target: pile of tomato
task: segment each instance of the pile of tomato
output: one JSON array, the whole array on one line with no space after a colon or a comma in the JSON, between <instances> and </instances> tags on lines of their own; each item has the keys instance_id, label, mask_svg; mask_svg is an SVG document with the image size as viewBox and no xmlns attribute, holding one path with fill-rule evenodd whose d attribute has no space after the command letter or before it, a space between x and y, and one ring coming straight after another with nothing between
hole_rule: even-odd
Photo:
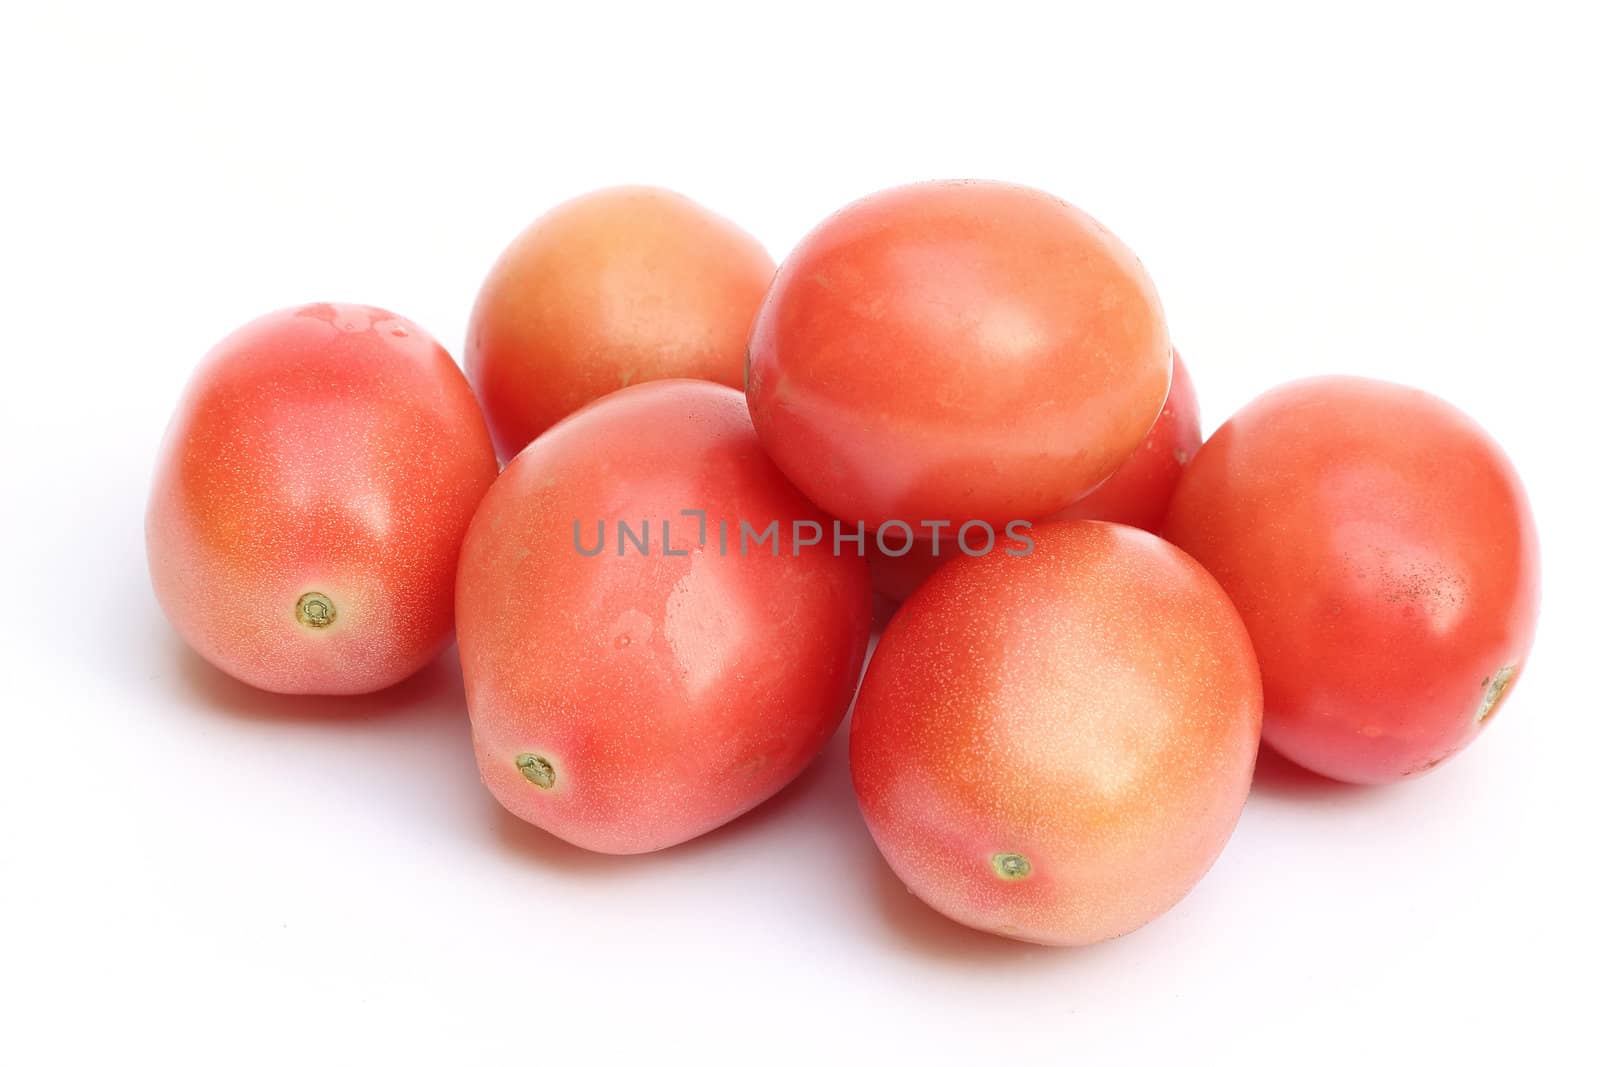
<instances>
[{"instance_id":1,"label":"pile of tomato","mask_svg":"<svg viewBox=\"0 0 1600 1067\"><path fill-rule=\"evenodd\" d=\"M577 846L617 854L663 849L706 832L772 797L816 757L853 703L849 763L862 814L886 861L916 895L960 923L1043 944L1084 944L1131 931L1173 906L1208 869L1235 828L1262 740L1310 771L1356 783L1385 783L1424 773L1472 742L1502 705L1526 663L1538 610L1538 546L1526 495L1506 456L1470 418L1425 391L1339 376L1283 384L1249 403L1202 444L1194 383L1172 346L1156 289L1134 254L1093 218L1048 193L1004 183L948 181L894 188L852 203L820 223L778 268L752 236L681 196L646 187L603 190L556 207L518 236L491 270L473 310L463 372L437 342L410 320L370 307L321 303L265 315L222 340L194 374L163 443L146 520L150 575L166 615L198 654L244 682L282 694L357 694L396 684L457 640L481 779L506 809ZM876 606L891 613L865 670Z\"/></svg>"}]
</instances>

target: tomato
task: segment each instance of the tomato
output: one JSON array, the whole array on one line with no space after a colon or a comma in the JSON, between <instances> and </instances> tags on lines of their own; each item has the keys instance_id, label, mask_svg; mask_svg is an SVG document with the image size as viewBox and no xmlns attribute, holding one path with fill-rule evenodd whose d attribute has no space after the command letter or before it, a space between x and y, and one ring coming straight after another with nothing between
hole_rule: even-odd
<instances>
[{"instance_id":1,"label":"tomato","mask_svg":"<svg viewBox=\"0 0 1600 1067\"><path fill-rule=\"evenodd\" d=\"M214 665L248 684L282 693L353 694L381 689L414 673L449 642L453 626L453 581L460 545L476 505L495 477L497 464L481 414L464 377L446 351L418 326L385 310L354 305L317 304L272 313L247 324L217 345L192 377L161 448L147 514L147 551L154 590L167 616L188 643Z\"/></svg>"},{"instance_id":2,"label":"tomato","mask_svg":"<svg viewBox=\"0 0 1600 1067\"><path fill-rule=\"evenodd\" d=\"M1174 906L1208 869L1232 832L1248 791L1260 734L1262 687L1245 627L1217 583L1192 558L1147 532L1105 522L1073 521L1035 525L1031 554L959 557L930 577L891 620L868 667L852 720L849 749L853 781L868 828L893 870L918 897L959 923L1029 941L1065 945L1093 943L1135 929Z\"/></svg>"},{"instance_id":3,"label":"tomato","mask_svg":"<svg viewBox=\"0 0 1600 1067\"><path fill-rule=\"evenodd\" d=\"M1201 445L1197 394L1188 370L1174 349L1172 385L1159 416L1138 449L1100 486L1053 517L1097 519L1135 526L1157 533L1172 493L1185 465ZM903 554L897 554L906 542L900 537L886 538L890 552L881 551L875 540L868 540L868 556L875 592L891 604L903 602L930 573L962 552L947 533L936 545L930 538L919 538Z\"/></svg>"},{"instance_id":4,"label":"tomato","mask_svg":"<svg viewBox=\"0 0 1600 1067\"><path fill-rule=\"evenodd\" d=\"M509 464L486 498L466 538L458 581L459 644L477 755L484 783L510 812L574 844L601 852L630 853L659 849L699 835L755 806L793 779L818 752L840 723L858 679L870 627L870 587L865 562L851 551L835 556L830 543L797 552L790 540L796 522L832 531L824 516L784 479L759 447L740 393L712 382L671 381L641 384L602 399L538 439ZM745 540L745 525L757 535L779 526L765 545Z\"/></svg>"},{"instance_id":5,"label":"tomato","mask_svg":"<svg viewBox=\"0 0 1600 1067\"><path fill-rule=\"evenodd\" d=\"M1202 447L1179 483L1167 520L1166 534L1205 564L1229 592L1251 631L1261 662L1266 694L1265 738L1281 754L1323 775L1358 783L1383 783L1427 771L1476 738L1519 676L1532 643L1538 599L1539 567L1536 534L1525 492L1507 458L1479 427L1453 406L1414 388L1355 378L1320 378L1289 384L1262 395L1234 416Z\"/></svg>"},{"instance_id":6,"label":"tomato","mask_svg":"<svg viewBox=\"0 0 1600 1067\"><path fill-rule=\"evenodd\" d=\"M678 194L655 188L622 187L596 191L558 206L524 230L504 252L485 281L472 314L466 356L467 372L483 402L500 455L508 458L557 421L592 400L638 381L678 377L703 378L742 388L745 351L751 324L775 271L773 259L753 237L729 221Z\"/></svg>"},{"instance_id":7,"label":"tomato","mask_svg":"<svg viewBox=\"0 0 1600 1067\"><path fill-rule=\"evenodd\" d=\"M782 265L756 320L749 352L748 398L757 432L777 464L813 501L834 515L876 527L892 519L1005 522L1051 515L1094 488L1130 456L1158 417L1171 374L1170 344L1156 291L1139 262L1121 242L1083 212L1041 191L1001 183L945 181L894 188L849 205L813 229Z\"/></svg>"}]
</instances>

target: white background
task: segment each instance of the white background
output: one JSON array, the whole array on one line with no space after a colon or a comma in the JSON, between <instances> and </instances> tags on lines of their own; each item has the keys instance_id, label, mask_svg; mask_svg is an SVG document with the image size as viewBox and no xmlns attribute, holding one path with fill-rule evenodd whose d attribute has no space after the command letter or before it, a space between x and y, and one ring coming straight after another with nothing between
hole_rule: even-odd
<instances>
[{"instance_id":1,"label":"white background","mask_svg":"<svg viewBox=\"0 0 1600 1067\"><path fill-rule=\"evenodd\" d=\"M1091 7L742 5L724 10L428 6L253 5L135 4L0 15L0 264L5 688L0 703L0 1059L6 1062L355 1063L807 1061L1254 1063L1592 1057L1596 938L1595 438L1598 79L1587 6L1504 5L1499 16L1400 5ZM1030 949L956 928L904 894L878 859L853 807L841 738L797 784L760 811L702 840L651 857L613 859L577 852L504 815L477 783L454 656L386 695L345 702L289 700L251 692L199 663L163 623L144 574L141 515L155 447L187 373L215 339L265 309L319 299L376 302L422 322L457 353L482 273L517 229L560 198L619 180L667 184L746 224L778 256L830 209L883 185L942 175L1008 178L1052 189L1102 218L1141 255L1162 290L1174 337L1196 376L1208 429L1264 387L1313 372L1369 373L1427 387L1469 410L1505 445L1529 485L1544 542L1545 606L1531 667L1483 741L1425 780L1373 791L1325 784L1267 757L1231 847L1189 900L1142 932L1087 951Z\"/></svg>"}]
</instances>

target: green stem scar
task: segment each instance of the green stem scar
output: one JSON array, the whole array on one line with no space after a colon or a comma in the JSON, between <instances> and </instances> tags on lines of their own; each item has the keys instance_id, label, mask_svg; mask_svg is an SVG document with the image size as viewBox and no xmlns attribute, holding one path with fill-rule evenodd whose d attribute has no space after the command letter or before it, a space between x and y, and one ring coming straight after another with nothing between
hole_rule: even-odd
<instances>
[{"instance_id":1,"label":"green stem scar","mask_svg":"<svg viewBox=\"0 0 1600 1067\"><path fill-rule=\"evenodd\" d=\"M991 858L991 864L997 876L1004 880L1012 881L1024 879L1031 873L1031 864L1025 857L1017 853L1003 852L994 854Z\"/></svg>"},{"instance_id":2,"label":"green stem scar","mask_svg":"<svg viewBox=\"0 0 1600 1067\"><path fill-rule=\"evenodd\" d=\"M313 629L324 629L335 621L337 614L334 604L326 595L319 592L307 592L300 597L295 608L296 619L300 624Z\"/></svg>"},{"instance_id":3,"label":"green stem scar","mask_svg":"<svg viewBox=\"0 0 1600 1067\"><path fill-rule=\"evenodd\" d=\"M555 779L554 769L550 761L543 756L531 753L524 753L517 756L515 760L516 765L527 780L542 789L549 789L553 787Z\"/></svg>"},{"instance_id":4,"label":"green stem scar","mask_svg":"<svg viewBox=\"0 0 1600 1067\"><path fill-rule=\"evenodd\" d=\"M1507 689L1515 678L1517 673L1517 665L1511 665L1502 668L1491 678L1483 683L1485 691L1474 721L1481 726L1486 723L1497 709Z\"/></svg>"}]
</instances>

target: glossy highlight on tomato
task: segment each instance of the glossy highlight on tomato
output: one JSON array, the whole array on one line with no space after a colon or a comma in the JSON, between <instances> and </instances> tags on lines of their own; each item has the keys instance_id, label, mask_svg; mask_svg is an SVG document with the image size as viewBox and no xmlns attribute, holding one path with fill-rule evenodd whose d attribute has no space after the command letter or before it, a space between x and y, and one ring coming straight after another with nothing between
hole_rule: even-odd
<instances>
[{"instance_id":1,"label":"glossy highlight on tomato","mask_svg":"<svg viewBox=\"0 0 1600 1067\"><path fill-rule=\"evenodd\" d=\"M1469 744L1503 705L1526 662L1533 638L1539 597L1539 553L1533 519L1523 487L1506 456L1484 431L1459 410L1421 390L1369 379L1330 376L1283 385L1250 402L1205 443L1181 479L1166 520L1166 535L1205 564L1229 592L1250 629L1261 663L1266 695L1265 738L1281 754L1322 775L1357 783L1384 783L1427 772Z\"/></svg>"},{"instance_id":2,"label":"glossy highlight on tomato","mask_svg":"<svg viewBox=\"0 0 1600 1067\"><path fill-rule=\"evenodd\" d=\"M820 546L797 552L790 546L741 548L738 528L828 521L780 473L761 450L739 392L711 382L663 381L638 385L601 399L535 441L507 466L475 516L463 550L457 592L460 647L475 749L484 783L510 812L572 843L600 852L639 853L675 845L731 820L780 790L814 758L841 722L859 676L870 628L869 578L864 560ZM736 531L723 549L724 523Z\"/></svg>"},{"instance_id":3,"label":"glossy highlight on tomato","mask_svg":"<svg viewBox=\"0 0 1600 1067\"><path fill-rule=\"evenodd\" d=\"M314 304L267 314L219 342L195 372L168 429L156 470L146 518L147 552L153 587L168 618L190 646L218 668L258 688L285 693L350 694L379 690L414 673L449 643L453 626L453 580L461 541L476 506L498 470L486 427L465 378L445 350L415 323L380 309L350 304Z\"/></svg>"},{"instance_id":4,"label":"glossy highlight on tomato","mask_svg":"<svg viewBox=\"0 0 1600 1067\"><path fill-rule=\"evenodd\" d=\"M665 378L700 378L742 388L746 345L752 322L775 272L775 262L755 238L731 222L670 190L625 186L599 190L561 204L531 224L501 255L483 285L472 314L465 357L468 374L484 405L500 455L507 459L553 424L590 401L634 383Z\"/></svg>"},{"instance_id":5,"label":"glossy highlight on tomato","mask_svg":"<svg viewBox=\"0 0 1600 1067\"><path fill-rule=\"evenodd\" d=\"M1134 930L1174 906L1209 868L1233 830L1248 791L1260 736L1262 687L1245 627L1220 587L1190 556L1145 531L1097 521L1036 524L1032 554L956 559L931 576L894 616L878 644L858 696L849 736L852 777L866 823L889 865L913 893L944 914L971 927L1043 944L1080 946Z\"/></svg>"},{"instance_id":6,"label":"glossy highlight on tomato","mask_svg":"<svg viewBox=\"0 0 1600 1067\"><path fill-rule=\"evenodd\" d=\"M785 260L763 304L750 340L747 393L756 430L776 463L808 497L833 515L877 527L890 520L986 520L996 525L1052 514L1092 490L1130 456L1154 423L1168 391L1172 363L1165 321L1153 284L1129 249L1081 210L1038 190L995 182L941 181L889 189L848 205L815 228Z\"/></svg>"}]
</instances>

